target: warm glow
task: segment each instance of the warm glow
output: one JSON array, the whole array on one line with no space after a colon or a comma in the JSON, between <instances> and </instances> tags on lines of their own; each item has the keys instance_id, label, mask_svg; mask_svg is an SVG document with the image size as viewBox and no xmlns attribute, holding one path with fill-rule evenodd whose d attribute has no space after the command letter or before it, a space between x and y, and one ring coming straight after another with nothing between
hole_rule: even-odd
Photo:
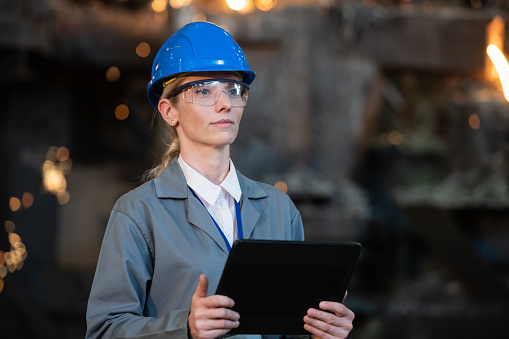
<instances>
[{"instance_id":1,"label":"warm glow","mask_svg":"<svg viewBox=\"0 0 509 339\"><path fill-rule=\"evenodd\" d=\"M10 244L14 247L19 246L19 245L21 242L21 238L18 234L14 233L10 233L9 236L9 240Z\"/></svg>"},{"instance_id":2,"label":"warm glow","mask_svg":"<svg viewBox=\"0 0 509 339\"><path fill-rule=\"evenodd\" d=\"M247 3L246 0L226 0L227 3L230 8L237 11L241 10L245 7Z\"/></svg>"},{"instance_id":3,"label":"warm glow","mask_svg":"<svg viewBox=\"0 0 509 339\"><path fill-rule=\"evenodd\" d=\"M145 42L141 42L141 43L137 45L136 50L136 54L141 57L147 57L150 53L151 50L149 44Z\"/></svg>"},{"instance_id":4,"label":"warm glow","mask_svg":"<svg viewBox=\"0 0 509 339\"><path fill-rule=\"evenodd\" d=\"M166 8L167 1L165 0L154 0L151 6L154 11L158 13L163 12Z\"/></svg>"},{"instance_id":5,"label":"warm glow","mask_svg":"<svg viewBox=\"0 0 509 339\"><path fill-rule=\"evenodd\" d=\"M115 117L119 120L125 120L129 115L129 107L124 104L120 104L116 107L115 112Z\"/></svg>"},{"instance_id":6,"label":"warm glow","mask_svg":"<svg viewBox=\"0 0 509 339\"><path fill-rule=\"evenodd\" d=\"M0 278L4 278L7 274L7 270L6 266L2 265L0 265ZM4 261L5 263L5 258Z\"/></svg>"},{"instance_id":7,"label":"warm glow","mask_svg":"<svg viewBox=\"0 0 509 339\"><path fill-rule=\"evenodd\" d=\"M63 162L67 160L68 159L70 155L69 150L65 147L59 147L57 150L57 159L59 162Z\"/></svg>"},{"instance_id":8,"label":"warm glow","mask_svg":"<svg viewBox=\"0 0 509 339\"><path fill-rule=\"evenodd\" d=\"M15 228L15 226L14 222L10 221L11 220L6 220L4 224L5 231L8 233L14 232Z\"/></svg>"},{"instance_id":9,"label":"warm glow","mask_svg":"<svg viewBox=\"0 0 509 339\"><path fill-rule=\"evenodd\" d=\"M403 134L399 131L398 130L394 130L387 133L387 141L391 144L397 146L402 144L404 139L404 138Z\"/></svg>"},{"instance_id":10,"label":"warm glow","mask_svg":"<svg viewBox=\"0 0 509 339\"><path fill-rule=\"evenodd\" d=\"M480 128L480 119L478 115L474 113L470 115L468 121L469 125L471 128L476 130Z\"/></svg>"},{"instance_id":11,"label":"warm glow","mask_svg":"<svg viewBox=\"0 0 509 339\"><path fill-rule=\"evenodd\" d=\"M70 199L70 196L68 192L66 191L62 191L58 193L57 194L57 200L60 205L64 205L68 203Z\"/></svg>"},{"instance_id":12,"label":"warm glow","mask_svg":"<svg viewBox=\"0 0 509 339\"><path fill-rule=\"evenodd\" d=\"M106 79L110 82L115 82L119 80L120 76L120 72L119 68L115 66L110 66L106 72Z\"/></svg>"},{"instance_id":13,"label":"warm glow","mask_svg":"<svg viewBox=\"0 0 509 339\"><path fill-rule=\"evenodd\" d=\"M19 210L21 206L21 202L18 198L14 197L11 197L9 201L9 205L12 212Z\"/></svg>"},{"instance_id":14,"label":"warm glow","mask_svg":"<svg viewBox=\"0 0 509 339\"><path fill-rule=\"evenodd\" d=\"M487 53L492 61L500 78L500 79L506 100L509 101L509 65L506 59L503 54L498 47L492 44L487 47Z\"/></svg>"},{"instance_id":15,"label":"warm glow","mask_svg":"<svg viewBox=\"0 0 509 339\"><path fill-rule=\"evenodd\" d=\"M21 201L24 208L26 209L32 206L32 205L34 201L34 197L32 193L28 192L24 192Z\"/></svg>"},{"instance_id":16,"label":"warm glow","mask_svg":"<svg viewBox=\"0 0 509 339\"><path fill-rule=\"evenodd\" d=\"M255 6L260 10L264 11L268 11L273 8L274 8L275 4L276 6L277 0L255 0Z\"/></svg>"},{"instance_id":17,"label":"warm glow","mask_svg":"<svg viewBox=\"0 0 509 339\"><path fill-rule=\"evenodd\" d=\"M46 160L49 160L53 162L56 161L56 153L58 148L54 146L53 146L49 148L46 155Z\"/></svg>"},{"instance_id":18,"label":"warm glow","mask_svg":"<svg viewBox=\"0 0 509 339\"><path fill-rule=\"evenodd\" d=\"M287 184L283 181L278 181L273 185L280 190L285 193L287 193L288 189Z\"/></svg>"},{"instance_id":19,"label":"warm glow","mask_svg":"<svg viewBox=\"0 0 509 339\"><path fill-rule=\"evenodd\" d=\"M0 293L1 293L4 287L4 282L2 278L0 278Z\"/></svg>"},{"instance_id":20,"label":"warm glow","mask_svg":"<svg viewBox=\"0 0 509 339\"><path fill-rule=\"evenodd\" d=\"M192 18L192 22L206 22L206 15L204 13L198 12L200 13L196 13Z\"/></svg>"},{"instance_id":21,"label":"warm glow","mask_svg":"<svg viewBox=\"0 0 509 339\"><path fill-rule=\"evenodd\" d=\"M182 7L188 6L191 2L191 0L170 0L169 3L172 8L177 9L181 8Z\"/></svg>"},{"instance_id":22,"label":"warm glow","mask_svg":"<svg viewBox=\"0 0 509 339\"><path fill-rule=\"evenodd\" d=\"M60 191L65 190L67 186L66 180L61 170L57 167L53 167L48 169L44 172L43 179L43 183L46 190L52 193L56 193Z\"/></svg>"},{"instance_id":23,"label":"warm glow","mask_svg":"<svg viewBox=\"0 0 509 339\"><path fill-rule=\"evenodd\" d=\"M185 1L182 0L170 0L169 3L172 8L177 9L181 8L183 6L183 2Z\"/></svg>"},{"instance_id":24,"label":"warm glow","mask_svg":"<svg viewBox=\"0 0 509 339\"><path fill-rule=\"evenodd\" d=\"M0 250L0 265L4 265L5 263L5 254L4 252Z\"/></svg>"}]
</instances>

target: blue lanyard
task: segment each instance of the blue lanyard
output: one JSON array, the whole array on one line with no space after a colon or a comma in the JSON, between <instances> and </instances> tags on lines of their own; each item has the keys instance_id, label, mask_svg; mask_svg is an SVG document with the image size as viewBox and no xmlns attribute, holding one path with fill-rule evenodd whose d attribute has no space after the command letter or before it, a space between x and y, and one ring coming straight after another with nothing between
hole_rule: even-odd
<instances>
[{"instance_id":1,"label":"blue lanyard","mask_svg":"<svg viewBox=\"0 0 509 339\"><path fill-rule=\"evenodd\" d=\"M237 202L234 198L235 207L236 211L237 227L238 237L239 239L243 239L243 233L241 215L239 202ZM229 252L231 249L231 247L226 237L221 229L217 223L214 219L210 214L201 200L194 191L194 190L189 187L189 188L193 194L200 202L208 213L215 225L224 240Z\"/></svg>"}]
</instances>

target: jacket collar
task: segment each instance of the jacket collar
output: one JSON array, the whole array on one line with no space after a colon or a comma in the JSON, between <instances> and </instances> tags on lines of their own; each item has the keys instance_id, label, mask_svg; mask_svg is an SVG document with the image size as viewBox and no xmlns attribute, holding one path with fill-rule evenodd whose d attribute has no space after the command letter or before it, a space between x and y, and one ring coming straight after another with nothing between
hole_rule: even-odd
<instances>
[{"instance_id":1,"label":"jacket collar","mask_svg":"<svg viewBox=\"0 0 509 339\"><path fill-rule=\"evenodd\" d=\"M187 199L186 210L187 219L189 223L201 229L210 236L223 251L228 255L228 250L224 241L213 222L210 216L204 207L194 196L187 185L185 177L175 157L160 175L154 179L154 183L157 197L161 199L167 198L172 199ZM247 178L237 171L237 174L242 191L241 208L241 215L243 227L244 238L249 239L254 228L259 224L263 224L267 216L264 210L257 200L268 197L268 194L255 182Z\"/></svg>"},{"instance_id":2,"label":"jacket collar","mask_svg":"<svg viewBox=\"0 0 509 339\"><path fill-rule=\"evenodd\" d=\"M160 175L154 179L157 198L164 198L185 199L189 197L190 191L189 191L185 177L176 158L174 158ZM253 181L247 178L237 171L237 174L241 188L243 197L246 197L250 199L260 199L268 196L268 194Z\"/></svg>"}]
</instances>

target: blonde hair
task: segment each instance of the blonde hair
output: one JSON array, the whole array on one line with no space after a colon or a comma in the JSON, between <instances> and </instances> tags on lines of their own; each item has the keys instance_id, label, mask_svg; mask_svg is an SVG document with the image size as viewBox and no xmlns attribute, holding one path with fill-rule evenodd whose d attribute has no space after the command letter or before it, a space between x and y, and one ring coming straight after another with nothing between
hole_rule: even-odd
<instances>
[{"instance_id":1,"label":"blonde hair","mask_svg":"<svg viewBox=\"0 0 509 339\"><path fill-rule=\"evenodd\" d=\"M155 178L159 176L173 159L180 154L180 143L178 135L175 126L168 125L165 121L165 125L167 129L167 135L169 139L169 142L165 142L167 148L163 155L160 163L144 173L143 177L143 181L147 181ZM168 97L168 95L181 85L185 78L184 77L180 77L174 81L169 82L165 88L160 98L160 100ZM170 102L174 105L178 103L178 96L176 96L172 98L171 97ZM156 109L153 113L158 116L160 112Z\"/></svg>"}]
</instances>

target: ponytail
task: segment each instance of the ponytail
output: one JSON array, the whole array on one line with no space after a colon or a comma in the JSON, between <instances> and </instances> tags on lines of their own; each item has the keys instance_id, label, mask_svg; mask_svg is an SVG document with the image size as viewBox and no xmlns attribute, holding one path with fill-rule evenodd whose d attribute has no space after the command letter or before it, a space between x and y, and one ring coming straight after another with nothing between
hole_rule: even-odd
<instances>
[{"instance_id":1,"label":"ponytail","mask_svg":"<svg viewBox=\"0 0 509 339\"><path fill-rule=\"evenodd\" d=\"M165 143L167 148L163 155L160 163L144 173L142 177L142 181L148 181L155 178L159 176L173 159L180 154L180 141L175 127L165 123L168 129L167 135L169 139L170 143ZM164 99L183 82L184 78L183 77L175 80L170 83L166 86L160 99ZM178 96L172 97L170 101L173 105L177 104L178 100ZM154 115L159 115L157 110L156 112L155 110Z\"/></svg>"}]
</instances>

